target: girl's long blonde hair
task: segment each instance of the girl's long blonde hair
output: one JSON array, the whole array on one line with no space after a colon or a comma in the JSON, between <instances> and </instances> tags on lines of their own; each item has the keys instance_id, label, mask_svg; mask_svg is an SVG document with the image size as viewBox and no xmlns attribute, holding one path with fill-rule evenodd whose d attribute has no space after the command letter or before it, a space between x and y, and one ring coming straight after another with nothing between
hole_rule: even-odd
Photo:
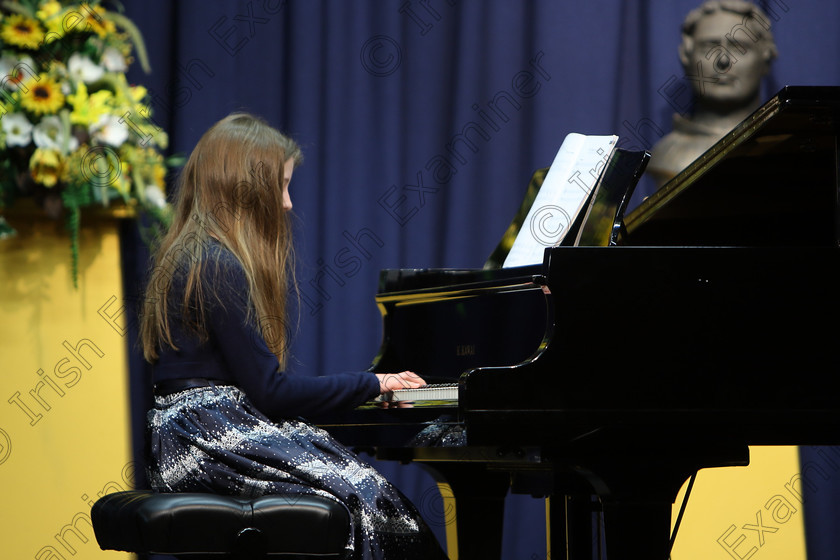
<instances>
[{"instance_id":1,"label":"girl's long blonde hair","mask_svg":"<svg viewBox=\"0 0 840 560\"><path fill-rule=\"evenodd\" d=\"M199 337L207 338L203 317L207 296L200 280L203 270L210 265L204 258L210 238L214 237L239 260L247 278L254 322L278 360L279 367L285 368L288 331L286 318L289 289L294 286L294 268L290 218L283 206L284 165L291 158L296 166L302 162L301 150L295 142L261 120L249 114L235 113L219 121L201 137L182 171L176 197L172 224L160 241L154 255L154 264L143 304L140 333L144 357L151 362L157 360L161 348L167 346L177 349L172 336L170 314L174 310ZM185 289L180 302L171 302L170 286L176 273L184 273Z\"/></svg>"}]
</instances>

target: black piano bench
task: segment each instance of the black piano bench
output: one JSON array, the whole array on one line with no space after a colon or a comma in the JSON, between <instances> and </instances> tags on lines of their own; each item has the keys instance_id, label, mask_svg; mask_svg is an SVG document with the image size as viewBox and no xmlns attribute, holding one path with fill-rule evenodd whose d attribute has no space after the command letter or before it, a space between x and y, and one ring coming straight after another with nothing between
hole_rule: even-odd
<instances>
[{"instance_id":1,"label":"black piano bench","mask_svg":"<svg viewBox=\"0 0 840 560\"><path fill-rule=\"evenodd\" d=\"M149 491L125 491L105 495L92 505L91 518L98 545L104 550L115 550L146 554L163 554L191 559L204 558L248 560L255 559L341 559L346 557L345 545L351 532L351 519L345 507L334 501L320 496L298 495L268 495L252 499L201 493L157 493Z\"/></svg>"}]
</instances>

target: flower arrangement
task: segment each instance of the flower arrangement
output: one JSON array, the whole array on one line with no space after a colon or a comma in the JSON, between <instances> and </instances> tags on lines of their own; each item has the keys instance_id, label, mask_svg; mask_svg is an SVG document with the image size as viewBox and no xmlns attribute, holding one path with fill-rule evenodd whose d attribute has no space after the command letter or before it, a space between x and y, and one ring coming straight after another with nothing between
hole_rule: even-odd
<instances>
[{"instance_id":1,"label":"flower arrangement","mask_svg":"<svg viewBox=\"0 0 840 560\"><path fill-rule=\"evenodd\" d=\"M134 24L117 10L105 8L100 0L88 0L82 3L53 0L1 0L0 5L0 213L22 197L31 197L50 217L65 217L71 240L73 282L77 278L78 238L81 208L117 204L148 213L159 223L167 223L170 211L164 194L167 167L175 162L165 160L161 152L167 145L167 134L152 122L146 88L127 84L125 73L136 55L145 71L149 69L142 37ZM14 229L0 216L0 239L14 234Z\"/></svg>"}]
</instances>

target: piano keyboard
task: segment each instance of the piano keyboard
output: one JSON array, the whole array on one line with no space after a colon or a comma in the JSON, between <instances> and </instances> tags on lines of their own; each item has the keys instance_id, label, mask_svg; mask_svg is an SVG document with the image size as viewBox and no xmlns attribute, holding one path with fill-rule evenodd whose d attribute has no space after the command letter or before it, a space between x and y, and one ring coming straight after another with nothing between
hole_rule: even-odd
<instances>
[{"instance_id":1,"label":"piano keyboard","mask_svg":"<svg viewBox=\"0 0 840 560\"><path fill-rule=\"evenodd\" d=\"M413 402L436 401L447 401L458 402L458 383L446 383L444 384L432 384L417 388L396 390L390 393L383 394L376 398L374 402Z\"/></svg>"}]
</instances>

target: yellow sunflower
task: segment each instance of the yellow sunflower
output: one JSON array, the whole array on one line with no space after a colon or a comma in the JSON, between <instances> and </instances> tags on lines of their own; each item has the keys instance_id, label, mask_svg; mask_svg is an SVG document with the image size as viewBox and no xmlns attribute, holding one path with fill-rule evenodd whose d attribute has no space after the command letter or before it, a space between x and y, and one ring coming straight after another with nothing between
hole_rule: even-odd
<instances>
[{"instance_id":1,"label":"yellow sunflower","mask_svg":"<svg viewBox=\"0 0 840 560\"><path fill-rule=\"evenodd\" d=\"M54 79L44 74L42 74L27 81L21 86L21 94L20 101L22 106L27 110L37 115L50 114L56 113L65 104L65 97L61 91L60 86Z\"/></svg>"},{"instance_id":2,"label":"yellow sunflower","mask_svg":"<svg viewBox=\"0 0 840 560\"><path fill-rule=\"evenodd\" d=\"M13 14L3 21L2 28L0 28L0 36L6 43L23 48L36 49L41 45L44 39L44 31L40 24L37 20L18 14Z\"/></svg>"}]
</instances>

